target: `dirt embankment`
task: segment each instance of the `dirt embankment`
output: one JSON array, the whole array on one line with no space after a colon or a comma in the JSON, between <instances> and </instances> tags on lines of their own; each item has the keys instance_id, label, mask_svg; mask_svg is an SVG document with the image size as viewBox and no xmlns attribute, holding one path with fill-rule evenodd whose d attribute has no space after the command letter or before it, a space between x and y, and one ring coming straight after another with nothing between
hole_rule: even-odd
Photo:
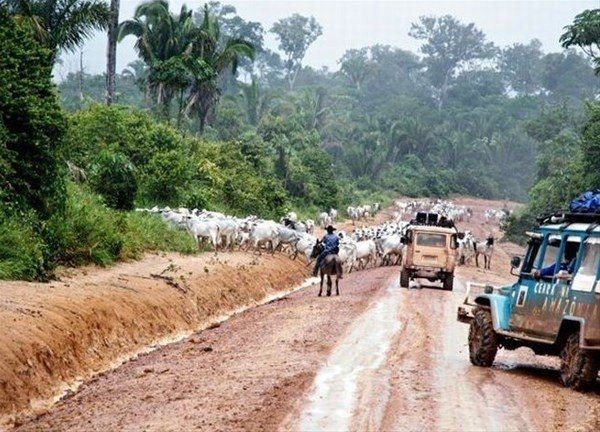
<instances>
[{"instance_id":1,"label":"dirt embankment","mask_svg":"<svg viewBox=\"0 0 600 432\"><path fill-rule=\"evenodd\" d=\"M53 398L97 373L110 368L153 345L178 339L246 306L254 305L279 292L289 290L301 283L307 276L306 264L281 255L256 257L249 253L221 253L217 259L210 255L185 257L174 254L149 255L142 261L118 265L108 269L87 268L73 271L59 282L45 283L1 282L0 318L0 424L10 422L18 412L31 410L37 412L45 410Z\"/></svg>"}]
</instances>

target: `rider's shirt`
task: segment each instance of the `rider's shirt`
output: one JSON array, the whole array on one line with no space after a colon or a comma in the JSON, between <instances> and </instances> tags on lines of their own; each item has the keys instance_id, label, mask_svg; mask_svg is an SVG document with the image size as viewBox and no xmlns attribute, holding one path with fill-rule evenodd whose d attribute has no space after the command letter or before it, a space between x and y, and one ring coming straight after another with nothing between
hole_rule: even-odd
<instances>
[{"instance_id":1,"label":"rider's shirt","mask_svg":"<svg viewBox=\"0 0 600 432\"><path fill-rule=\"evenodd\" d=\"M329 251L334 250L339 248L339 237L335 234L326 234L323 239L324 247L326 248L323 250Z\"/></svg>"}]
</instances>

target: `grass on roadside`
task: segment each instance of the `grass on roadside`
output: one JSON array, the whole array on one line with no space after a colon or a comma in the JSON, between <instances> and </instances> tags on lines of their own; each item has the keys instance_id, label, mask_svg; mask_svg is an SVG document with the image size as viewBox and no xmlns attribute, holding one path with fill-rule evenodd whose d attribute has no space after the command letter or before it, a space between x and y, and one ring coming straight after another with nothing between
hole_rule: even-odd
<instances>
[{"instance_id":1,"label":"grass on roadside","mask_svg":"<svg viewBox=\"0 0 600 432\"><path fill-rule=\"evenodd\" d=\"M118 211L108 208L99 197L84 186L70 183L67 188L67 197L65 210L42 223L33 216L24 217L15 215L2 218L0 222L0 279L13 279L30 280L47 278L57 265L79 266L90 263L105 266L120 260L139 259L145 251L170 251L188 254L194 253L197 249L193 239L185 231L174 228L157 216L143 213Z\"/></svg>"}]
</instances>

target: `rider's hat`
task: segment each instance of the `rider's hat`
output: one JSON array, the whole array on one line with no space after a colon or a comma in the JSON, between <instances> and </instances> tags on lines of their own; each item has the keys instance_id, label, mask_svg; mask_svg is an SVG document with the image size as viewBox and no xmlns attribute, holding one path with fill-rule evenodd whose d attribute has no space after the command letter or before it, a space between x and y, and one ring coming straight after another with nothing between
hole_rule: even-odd
<instances>
[{"instance_id":1,"label":"rider's hat","mask_svg":"<svg viewBox=\"0 0 600 432\"><path fill-rule=\"evenodd\" d=\"M335 228L331 225L330 225L326 227L326 231L330 233L331 232L335 231L337 229Z\"/></svg>"}]
</instances>

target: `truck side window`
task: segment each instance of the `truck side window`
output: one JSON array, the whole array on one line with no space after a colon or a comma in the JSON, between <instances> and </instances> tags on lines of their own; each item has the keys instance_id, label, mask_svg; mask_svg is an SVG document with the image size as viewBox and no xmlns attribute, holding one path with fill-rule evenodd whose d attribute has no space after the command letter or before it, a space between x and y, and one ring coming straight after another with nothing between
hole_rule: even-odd
<instances>
[{"instance_id":1,"label":"truck side window","mask_svg":"<svg viewBox=\"0 0 600 432\"><path fill-rule=\"evenodd\" d=\"M557 259L557 256L559 252L561 244L561 240L560 236L556 235L551 235L548 239L548 243L543 259L542 263L541 268L544 268L551 265L555 263Z\"/></svg>"},{"instance_id":2,"label":"truck side window","mask_svg":"<svg viewBox=\"0 0 600 432\"><path fill-rule=\"evenodd\" d=\"M592 292L596 287L596 291L600 291L599 283L597 279L600 262L600 238L588 238L585 242L582 249L583 256L582 257L579 268L572 282L571 289L586 292Z\"/></svg>"},{"instance_id":3,"label":"truck side window","mask_svg":"<svg viewBox=\"0 0 600 432\"><path fill-rule=\"evenodd\" d=\"M544 251L543 247L539 249L538 253L535 260L535 268L539 270L544 271L544 269L549 269L556 264L558 254L560 250L562 240L560 235L552 234L547 237L546 241L547 243ZM554 270L551 270L547 276L544 276L541 278L549 281L552 280L554 274Z\"/></svg>"}]
</instances>

